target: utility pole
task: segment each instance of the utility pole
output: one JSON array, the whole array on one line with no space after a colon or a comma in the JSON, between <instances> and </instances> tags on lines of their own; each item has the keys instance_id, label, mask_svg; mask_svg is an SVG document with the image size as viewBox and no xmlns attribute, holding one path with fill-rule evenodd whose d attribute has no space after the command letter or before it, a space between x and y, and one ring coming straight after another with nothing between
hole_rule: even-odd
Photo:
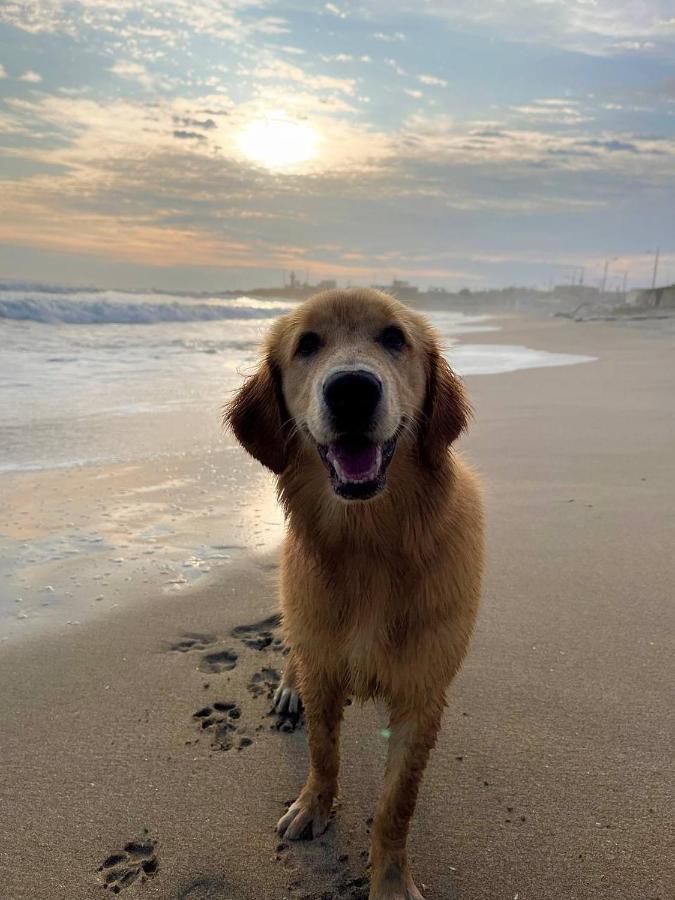
<instances>
[{"instance_id":1,"label":"utility pole","mask_svg":"<svg viewBox=\"0 0 675 900\"><path fill-rule=\"evenodd\" d=\"M622 292L624 296L624 300L625 299L627 291L627 283L628 271L624 269L623 278L623 283Z\"/></svg>"},{"instance_id":2,"label":"utility pole","mask_svg":"<svg viewBox=\"0 0 675 900\"><path fill-rule=\"evenodd\" d=\"M612 257L614 258L607 259L604 264L604 269L601 290L604 295L606 285L608 270L610 263L618 259L618 257Z\"/></svg>"},{"instance_id":3,"label":"utility pole","mask_svg":"<svg viewBox=\"0 0 675 900\"><path fill-rule=\"evenodd\" d=\"M660 249L658 246L655 253L652 282L651 287L653 290L656 285L657 276L659 259Z\"/></svg>"}]
</instances>

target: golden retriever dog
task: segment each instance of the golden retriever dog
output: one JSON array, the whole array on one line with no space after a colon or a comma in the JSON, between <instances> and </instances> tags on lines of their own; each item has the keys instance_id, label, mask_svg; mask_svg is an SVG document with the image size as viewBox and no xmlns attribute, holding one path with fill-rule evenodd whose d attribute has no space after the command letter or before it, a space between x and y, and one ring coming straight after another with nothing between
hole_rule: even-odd
<instances>
[{"instance_id":1,"label":"golden retriever dog","mask_svg":"<svg viewBox=\"0 0 675 900\"><path fill-rule=\"evenodd\" d=\"M340 725L347 696L381 699L388 707L390 719L386 773L372 831L370 900L423 900L410 872L405 845L420 781L440 726L446 691L465 655L479 604L483 549L482 505L477 477L451 448L467 424L469 409L464 389L441 353L437 336L426 320L390 296L368 288L322 292L273 323L258 370L248 378L226 410L226 420L245 449L277 476L278 494L286 514L287 529L280 563L282 623L290 652L275 703L277 712L296 711L302 698L308 727L310 770L304 789L276 826L287 839L319 836L327 827L338 784Z\"/></svg>"}]
</instances>

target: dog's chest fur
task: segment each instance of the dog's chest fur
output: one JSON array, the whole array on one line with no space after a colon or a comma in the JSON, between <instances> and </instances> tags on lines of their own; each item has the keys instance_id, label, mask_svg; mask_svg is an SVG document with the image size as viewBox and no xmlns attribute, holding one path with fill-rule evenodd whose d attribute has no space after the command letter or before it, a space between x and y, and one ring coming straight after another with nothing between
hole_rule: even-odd
<instances>
[{"instance_id":1,"label":"dog's chest fur","mask_svg":"<svg viewBox=\"0 0 675 900\"><path fill-rule=\"evenodd\" d=\"M343 664L350 677L352 691L358 696L365 698L376 694L382 679L382 660L386 653L385 643L382 638L380 623L372 616L361 615L357 623L353 623L345 635L342 647Z\"/></svg>"},{"instance_id":2,"label":"dog's chest fur","mask_svg":"<svg viewBox=\"0 0 675 900\"><path fill-rule=\"evenodd\" d=\"M408 651L415 632L414 618L417 597L413 580L402 572L400 565L393 565L383 559L353 559L344 561L342 566L315 596L322 628L328 631L321 637L333 644L340 667L349 674L350 686L354 694L365 699L379 693L390 684L392 670Z\"/></svg>"}]
</instances>

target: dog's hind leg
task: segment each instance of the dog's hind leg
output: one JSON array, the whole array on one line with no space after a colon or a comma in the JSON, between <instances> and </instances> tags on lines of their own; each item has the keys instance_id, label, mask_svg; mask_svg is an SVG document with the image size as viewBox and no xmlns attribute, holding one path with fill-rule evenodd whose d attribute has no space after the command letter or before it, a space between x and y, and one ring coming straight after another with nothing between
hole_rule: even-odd
<instances>
[{"instance_id":1,"label":"dog's hind leg","mask_svg":"<svg viewBox=\"0 0 675 900\"><path fill-rule=\"evenodd\" d=\"M278 833L292 840L307 837L316 837L324 832L328 824L334 798L337 792L337 782L339 766L339 736L344 704L344 689L338 682L321 673L303 683L303 699L308 727L308 739L310 754L310 770L307 781L298 798L276 825Z\"/></svg>"},{"instance_id":2,"label":"dog's hind leg","mask_svg":"<svg viewBox=\"0 0 675 900\"><path fill-rule=\"evenodd\" d=\"M284 669L279 686L274 695L272 702L272 711L281 716L299 716L302 706L302 702L299 691L298 680L298 667L296 655L291 647Z\"/></svg>"},{"instance_id":3,"label":"dog's hind leg","mask_svg":"<svg viewBox=\"0 0 675 900\"><path fill-rule=\"evenodd\" d=\"M371 849L372 876L369 900L425 900L414 883L408 864L406 847L409 825L416 803L419 785L440 725L442 706L442 702L418 708L392 706L388 754L383 792L380 798L374 824Z\"/></svg>"}]
</instances>

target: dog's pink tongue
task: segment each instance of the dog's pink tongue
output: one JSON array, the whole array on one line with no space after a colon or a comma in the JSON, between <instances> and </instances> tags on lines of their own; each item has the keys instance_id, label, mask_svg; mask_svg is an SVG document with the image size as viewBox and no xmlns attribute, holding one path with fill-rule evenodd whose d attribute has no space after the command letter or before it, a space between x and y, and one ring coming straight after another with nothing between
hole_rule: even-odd
<instances>
[{"instance_id":1,"label":"dog's pink tongue","mask_svg":"<svg viewBox=\"0 0 675 900\"><path fill-rule=\"evenodd\" d=\"M337 443L330 446L330 454L338 461L340 468L346 477L350 479L359 479L373 473L377 463L378 451L377 445L370 443L360 446L351 446Z\"/></svg>"}]
</instances>

